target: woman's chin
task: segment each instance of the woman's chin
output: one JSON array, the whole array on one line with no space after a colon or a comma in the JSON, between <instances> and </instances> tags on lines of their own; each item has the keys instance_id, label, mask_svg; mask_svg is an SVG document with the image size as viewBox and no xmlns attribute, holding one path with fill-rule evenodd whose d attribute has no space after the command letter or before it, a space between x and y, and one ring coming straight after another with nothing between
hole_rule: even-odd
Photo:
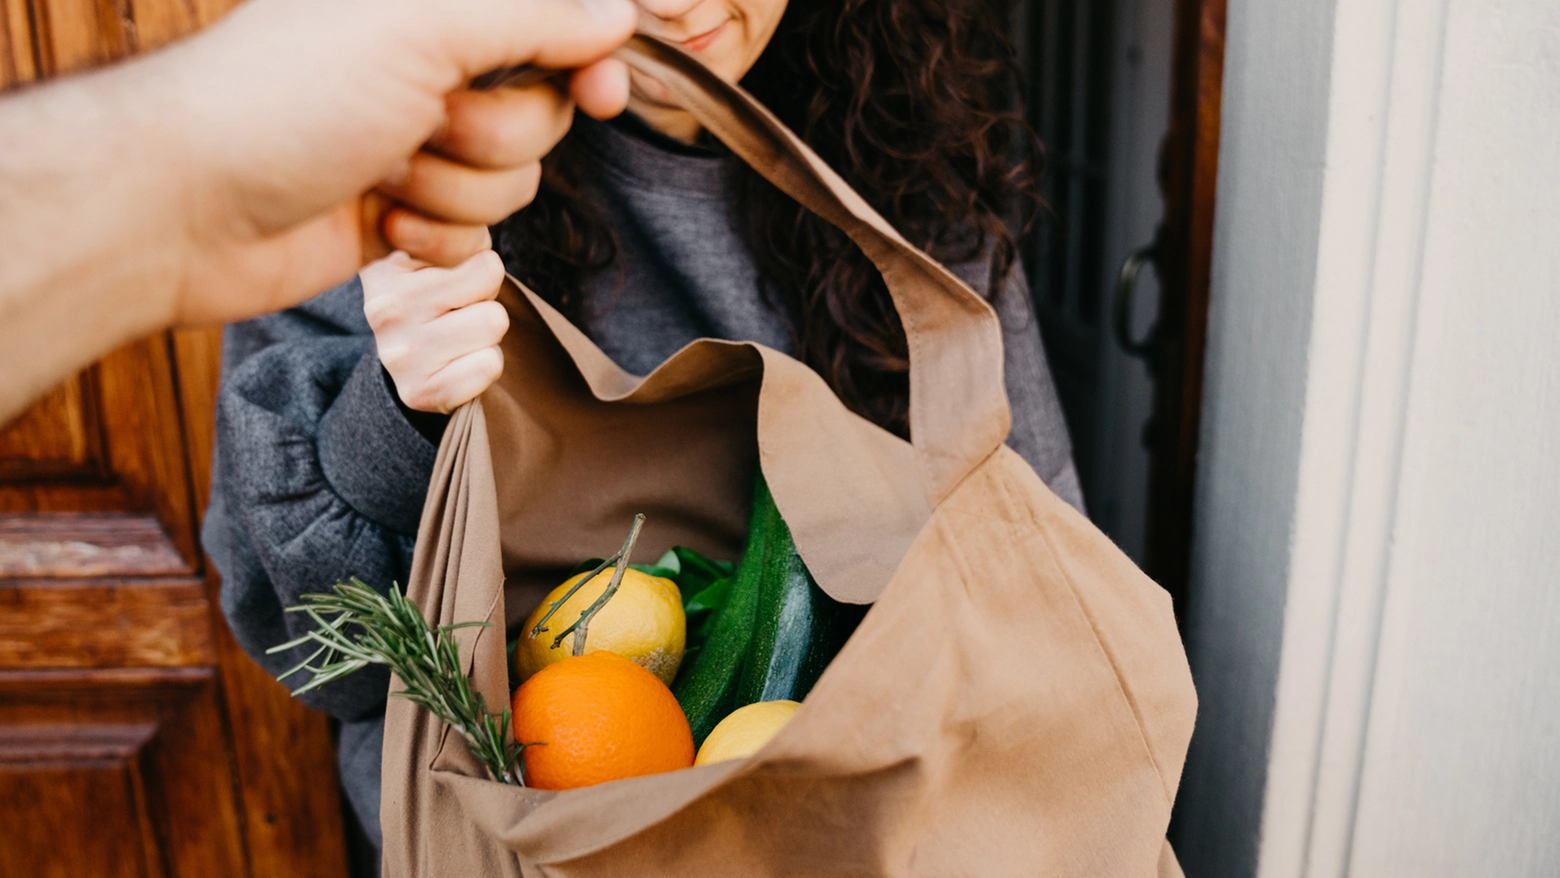
<instances>
[{"instance_id":1,"label":"woman's chin","mask_svg":"<svg viewBox=\"0 0 1560 878\"><path fill-rule=\"evenodd\" d=\"M682 110L681 106L673 97L668 89L660 83L636 72L632 74L629 109L634 110L644 116L646 111Z\"/></svg>"}]
</instances>

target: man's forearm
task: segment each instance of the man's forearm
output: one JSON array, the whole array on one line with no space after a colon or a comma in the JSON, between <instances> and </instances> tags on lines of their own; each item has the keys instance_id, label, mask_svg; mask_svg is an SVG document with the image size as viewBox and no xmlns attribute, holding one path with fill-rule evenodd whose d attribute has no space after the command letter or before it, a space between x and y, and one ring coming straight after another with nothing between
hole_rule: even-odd
<instances>
[{"instance_id":1,"label":"man's forearm","mask_svg":"<svg viewBox=\"0 0 1560 878\"><path fill-rule=\"evenodd\" d=\"M6 229L9 257L0 255L0 351L5 351L6 373L0 384L0 425L5 423L62 378L80 370L105 351L168 323L182 251L170 237L185 234L176 215L181 190L173 144L159 142L155 126L160 114L157 69L136 63L107 71L64 80L0 98L0 229Z\"/></svg>"}]
</instances>

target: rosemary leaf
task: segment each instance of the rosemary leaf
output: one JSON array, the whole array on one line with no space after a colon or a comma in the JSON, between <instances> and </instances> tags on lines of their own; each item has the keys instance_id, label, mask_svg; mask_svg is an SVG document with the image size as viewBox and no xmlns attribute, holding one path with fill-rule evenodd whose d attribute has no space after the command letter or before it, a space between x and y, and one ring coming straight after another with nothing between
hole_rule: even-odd
<instances>
[{"instance_id":1,"label":"rosemary leaf","mask_svg":"<svg viewBox=\"0 0 1560 878\"><path fill-rule=\"evenodd\" d=\"M319 650L277 679L284 680L303 670L311 671L311 679L292 693L300 695L374 664L386 666L400 678L405 688L394 693L426 709L460 733L494 779L507 784L524 785L523 754L526 745L513 741L510 709L490 713L480 692L476 692L460 667L459 643L453 633L460 628L485 627L486 622L464 622L430 629L417 607L405 598L397 584L384 596L354 577L336 584L330 593L303 595L301 603L286 610L306 614L316 627L304 635L267 651L275 654L310 643L319 643Z\"/></svg>"}]
</instances>

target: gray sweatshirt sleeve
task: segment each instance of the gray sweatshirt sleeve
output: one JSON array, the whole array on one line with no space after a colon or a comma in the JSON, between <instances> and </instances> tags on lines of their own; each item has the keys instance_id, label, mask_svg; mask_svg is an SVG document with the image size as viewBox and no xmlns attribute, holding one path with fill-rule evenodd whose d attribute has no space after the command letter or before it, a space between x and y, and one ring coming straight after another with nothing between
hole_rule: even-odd
<instances>
[{"instance_id":1,"label":"gray sweatshirt sleeve","mask_svg":"<svg viewBox=\"0 0 1560 878\"><path fill-rule=\"evenodd\" d=\"M406 581L420 512L437 449L399 410L361 316L361 290L337 288L298 310L230 327L226 338L224 374L219 394L212 499L202 540L223 576L222 607L239 643L272 674L281 673L314 651L305 647L272 657L264 650L301 634L311 626L306 616L281 612L306 593L322 591L352 575L381 590ZM304 696L307 704L347 720L367 718L382 710L388 687L388 673L371 667ZM286 681L295 688L307 679L306 673Z\"/></svg>"},{"instance_id":2,"label":"gray sweatshirt sleeve","mask_svg":"<svg viewBox=\"0 0 1560 878\"><path fill-rule=\"evenodd\" d=\"M1085 505L1072 453L1070 435L1044 350L1027 280L1021 266L1014 264L1000 293L992 301L1002 326L1004 349L1004 380L1010 404L1012 427L1006 443L1028 462L1052 491L1082 513ZM949 267L976 290L984 290L989 283L989 262L981 261Z\"/></svg>"}]
</instances>

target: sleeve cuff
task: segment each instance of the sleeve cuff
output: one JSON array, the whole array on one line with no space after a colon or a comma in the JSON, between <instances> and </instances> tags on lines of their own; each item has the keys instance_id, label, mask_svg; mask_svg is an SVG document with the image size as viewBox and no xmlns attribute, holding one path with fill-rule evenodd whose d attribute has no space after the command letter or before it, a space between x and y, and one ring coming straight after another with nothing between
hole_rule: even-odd
<instances>
[{"instance_id":1,"label":"sleeve cuff","mask_svg":"<svg viewBox=\"0 0 1560 878\"><path fill-rule=\"evenodd\" d=\"M403 415L384 378L377 353L371 345L320 422L318 437L319 458L322 474L339 496L362 515L391 530L408 535L416 534L438 447Z\"/></svg>"}]
</instances>

